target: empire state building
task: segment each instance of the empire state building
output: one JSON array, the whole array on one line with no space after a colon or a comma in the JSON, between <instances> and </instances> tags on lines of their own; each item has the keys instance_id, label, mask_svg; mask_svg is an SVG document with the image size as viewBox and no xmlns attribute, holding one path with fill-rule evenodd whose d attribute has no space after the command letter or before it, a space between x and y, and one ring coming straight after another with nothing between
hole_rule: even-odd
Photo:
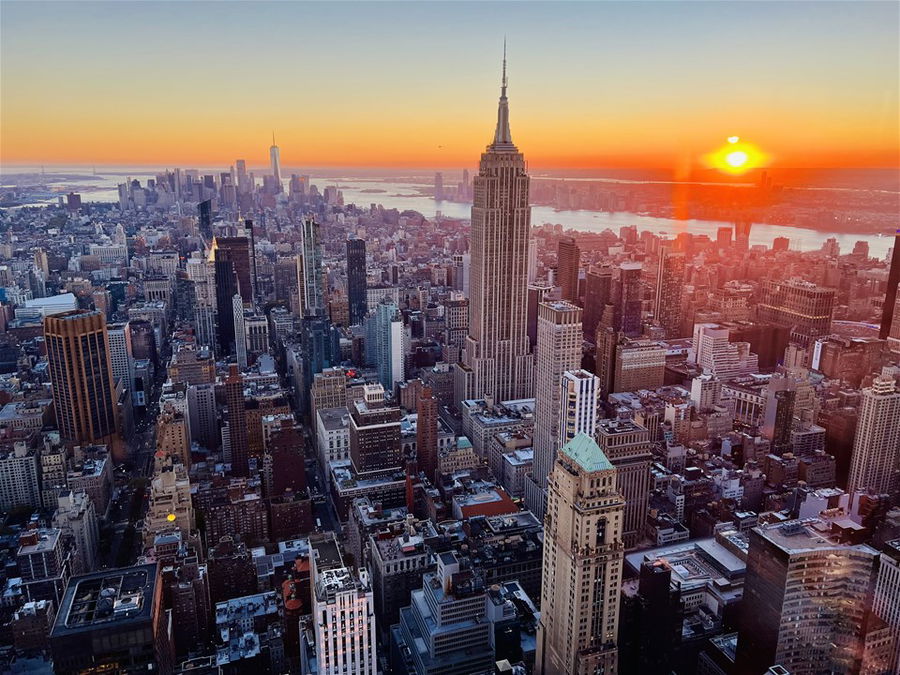
<instances>
[{"instance_id":1,"label":"empire state building","mask_svg":"<svg viewBox=\"0 0 900 675\"><path fill-rule=\"evenodd\" d=\"M533 359L530 355L526 321L527 299L527 257L530 226L529 183L524 156L512 142L509 123L505 52L496 130L493 141L481 156L479 171L473 180L474 196L471 220L471 247L469 331L462 354L462 363L456 364L455 379L455 396L458 401L490 397L496 402L533 397Z\"/></svg>"}]
</instances>

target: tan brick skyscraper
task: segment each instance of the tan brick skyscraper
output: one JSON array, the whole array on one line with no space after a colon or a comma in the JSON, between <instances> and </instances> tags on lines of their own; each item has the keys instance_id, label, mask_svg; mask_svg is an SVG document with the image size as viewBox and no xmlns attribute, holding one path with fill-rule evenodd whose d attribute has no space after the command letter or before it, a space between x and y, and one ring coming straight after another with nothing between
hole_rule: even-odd
<instances>
[{"instance_id":1,"label":"tan brick skyscraper","mask_svg":"<svg viewBox=\"0 0 900 675\"><path fill-rule=\"evenodd\" d=\"M491 397L497 401L532 397L533 360L529 350L526 320L527 306L527 259L530 224L529 181L524 157L511 140L507 95L506 64L504 55L503 77L495 137L481 157L479 172L474 178L474 195L472 207L469 330L464 347L461 364L455 364L455 396L457 401L473 398Z\"/></svg>"}]
</instances>

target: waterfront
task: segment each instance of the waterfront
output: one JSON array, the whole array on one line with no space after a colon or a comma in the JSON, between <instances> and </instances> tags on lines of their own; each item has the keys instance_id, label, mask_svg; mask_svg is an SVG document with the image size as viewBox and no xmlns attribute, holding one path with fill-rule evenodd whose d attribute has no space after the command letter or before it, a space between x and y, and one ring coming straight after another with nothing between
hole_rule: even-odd
<instances>
[{"instance_id":1,"label":"waterfront","mask_svg":"<svg viewBox=\"0 0 900 675\"><path fill-rule=\"evenodd\" d=\"M309 171L310 181L321 190L328 185L336 185L343 193L345 203L365 207L371 204L380 204L386 208L418 211L430 219L439 213L444 217L466 219L470 217L470 205L462 202L436 201L427 192L430 184L414 177L379 179L355 176L325 175ZM718 228L733 225L727 222L702 220L676 220L632 213L573 210L559 210L546 206L532 206L532 225L558 224L567 229L596 232L609 229L617 233L620 227L634 225L640 230L649 230L657 234L673 236L683 231L715 237ZM122 168L100 168L96 174L84 167L54 167L46 173L48 188L61 195L70 191L81 192L84 202L116 202L118 198L117 184L129 178L140 181L144 185L160 172L146 167ZM894 238L875 234L838 233L798 227L757 223L752 226L750 244L770 246L776 237L788 237L792 250L807 251L818 249L829 238L836 239L844 252L849 252L857 241L867 241L872 257L884 258L890 249ZM216 173L221 170L203 169L200 173ZM35 203L48 203L54 200L49 197ZM10 182L4 178L4 185Z\"/></svg>"}]
</instances>

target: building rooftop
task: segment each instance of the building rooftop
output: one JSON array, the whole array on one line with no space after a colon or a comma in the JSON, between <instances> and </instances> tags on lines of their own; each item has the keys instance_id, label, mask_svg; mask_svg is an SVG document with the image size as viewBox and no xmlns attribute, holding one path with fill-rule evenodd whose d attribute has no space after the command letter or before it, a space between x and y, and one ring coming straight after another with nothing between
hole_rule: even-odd
<instances>
[{"instance_id":1,"label":"building rooftop","mask_svg":"<svg viewBox=\"0 0 900 675\"><path fill-rule=\"evenodd\" d=\"M605 471L614 470L614 467L595 441L587 434L579 433L561 449L561 452L573 460L587 472Z\"/></svg>"},{"instance_id":2,"label":"building rooftop","mask_svg":"<svg viewBox=\"0 0 900 675\"><path fill-rule=\"evenodd\" d=\"M157 564L153 563L114 570L106 570L71 579L66 589L53 631L53 636L104 629L109 626L150 620L157 582Z\"/></svg>"}]
</instances>

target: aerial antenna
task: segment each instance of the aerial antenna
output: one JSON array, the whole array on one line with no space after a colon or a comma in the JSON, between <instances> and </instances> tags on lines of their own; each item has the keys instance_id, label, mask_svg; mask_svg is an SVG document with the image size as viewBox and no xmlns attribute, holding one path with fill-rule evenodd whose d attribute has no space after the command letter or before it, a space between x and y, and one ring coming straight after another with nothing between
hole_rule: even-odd
<instances>
[{"instance_id":1,"label":"aerial antenna","mask_svg":"<svg viewBox=\"0 0 900 675\"><path fill-rule=\"evenodd\" d=\"M507 86L507 62L506 55L507 43L506 36L504 36L503 51L502 78L503 95L505 95Z\"/></svg>"}]
</instances>

